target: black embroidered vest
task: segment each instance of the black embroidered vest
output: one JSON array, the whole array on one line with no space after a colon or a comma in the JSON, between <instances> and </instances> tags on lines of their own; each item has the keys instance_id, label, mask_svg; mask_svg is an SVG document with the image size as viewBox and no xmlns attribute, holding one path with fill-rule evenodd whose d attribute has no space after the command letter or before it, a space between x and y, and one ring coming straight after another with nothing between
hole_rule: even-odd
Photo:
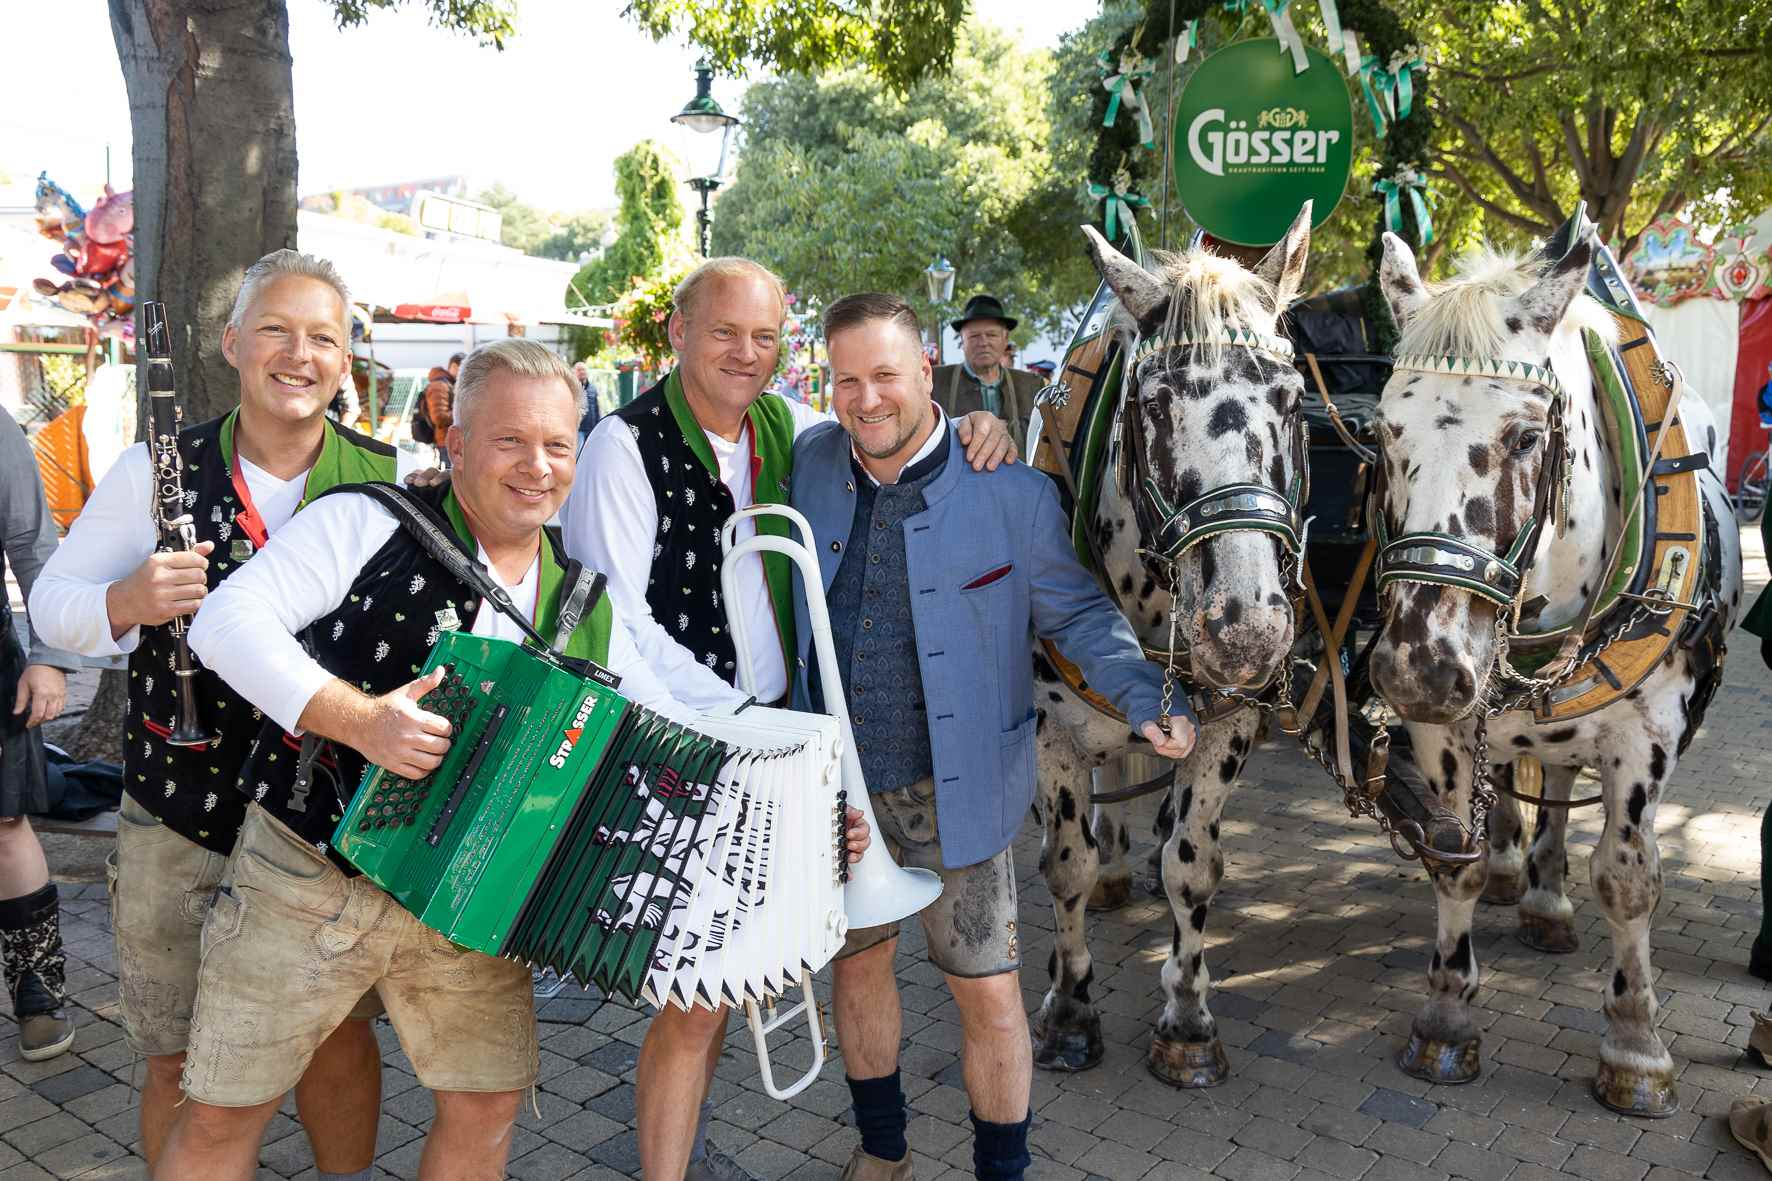
<instances>
[{"instance_id":1,"label":"black embroidered vest","mask_svg":"<svg viewBox=\"0 0 1772 1181\"><path fill-rule=\"evenodd\" d=\"M398 529L361 569L342 604L312 624L301 638L310 654L329 672L374 697L412 681L422 669L441 626L471 627L480 599L403 529ZM358 752L336 743L322 743L307 791L298 789L297 772L301 742L268 718L264 720L239 772L240 799L254 799L304 839L326 852L345 805L361 782L367 763ZM418 493L440 514L448 485ZM349 874L356 871L334 858Z\"/></svg>"},{"instance_id":2,"label":"black embroidered vest","mask_svg":"<svg viewBox=\"0 0 1772 1181\"><path fill-rule=\"evenodd\" d=\"M726 681L736 683L736 650L727 626L721 599L719 530L735 509L731 493L717 473L708 470L693 451L666 404L663 381L614 413L627 424L637 443L658 511L658 525L646 595L653 616L670 636Z\"/></svg>"},{"instance_id":3,"label":"black embroidered vest","mask_svg":"<svg viewBox=\"0 0 1772 1181\"><path fill-rule=\"evenodd\" d=\"M201 728L217 740L207 747L173 747L164 741L178 708L172 668L175 640L166 626L142 627L139 644L129 659L128 705L124 725L125 751L124 786L130 796L174 831L209 850L229 854L245 812L245 800L225 786L234 780L264 719L262 714L198 662L193 680ZM185 505L194 520L197 540L214 542L206 575L210 591L257 550L235 518L242 508L221 443L224 416L180 431L179 437ZM344 473L359 479L368 467L384 468L391 479L394 463L392 448L329 423L330 437L308 483L307 496L315 495Z\"/></svg>"}]
</instances>

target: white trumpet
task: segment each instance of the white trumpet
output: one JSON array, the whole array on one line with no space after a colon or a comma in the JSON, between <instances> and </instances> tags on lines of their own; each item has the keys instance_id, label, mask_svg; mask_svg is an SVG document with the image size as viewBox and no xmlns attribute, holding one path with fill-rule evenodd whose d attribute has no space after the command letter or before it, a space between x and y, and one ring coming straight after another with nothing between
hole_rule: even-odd
<instances>
[{"instance_id":1,"label":"white trumpet","mask_svg":"<svg viewBox=\"0 0 1772 1181\"><path fill-rule=\"evenodd\" d=\"M923 910L941 894L940 877L932 871L899 867L880 841L849 719L811 527L801 514L787 505L759 504L739 510L722 525L722 596L737 655L740 688L751 693L756 684L743 613L739 608L736 581L739 561L752 554L777 553L793 560L804 586L825 709L838 721L841 732L841 771L848 802L862 813L874 837L844 886L843 906L848 928L861 929L897 921ZM809 971L801 971L801 1000L785 1012L766 1020L753 1000L745 1003L746 1016L753 1035L764 1087L771 1096L786 1101L815 1081L824 1063L824 1039ZM776 1086L768 1053L766 1035L805 1011L815 1053L809 1071L784 1089ZM767 515L784 516L799 533L801 541L760 533L739 543L736 532L744 520Z\"/></svg>"}]
</instances>

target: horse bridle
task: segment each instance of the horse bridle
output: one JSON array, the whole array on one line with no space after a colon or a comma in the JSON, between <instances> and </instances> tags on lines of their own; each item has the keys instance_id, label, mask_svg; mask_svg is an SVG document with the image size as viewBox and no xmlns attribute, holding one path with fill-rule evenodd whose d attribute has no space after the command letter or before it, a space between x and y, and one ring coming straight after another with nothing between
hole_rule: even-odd
<instances>
[{"instance_id":1,"label":"horse bridle","mask_svg":"<svg viewBox=\"0 0 1772 1181\"><path fill-rule=\"evenodd\" d=\"M1123 401L1120 426L1131 460L1129 490L1146 555L1173 568L1192 547L1215 535L1233 532L1257 532L1275 537L1296 573L1303 554L1307 526L1301 515L1309 494L1306 430L1302 414L1294 413L1292 434L1293 476L1285 494L1258 483L1234 483L1216 487L1177 507L1169 501L1154 477L1136 425L1125 420L1134 410L1140 368L1151 358L1183 348L1233 346L1269 354L1291 368L1294 348L1284 337L1233 328L1215 339L1167 335L1138 342L1127 374L1135 395Z\"/></svg>"},{"instance_id":2,"label":"horse bridle","mask_svg":"<svg viewBox=\"0 0 1772 1181\"><path fill-rule=\"evenodd\" d=\"M1547 522L1561 519L1566 506L1568 482L1572 473L1566 427L1567 394L1550 367L1508 360L1403 353L1394 358L1393 371L1516 381L1541 388L1551 396L1545 431L1545 457L1539 472L1531 513L1505 551L1495 552L1441 531L1419 531L1392 538L1388 535L1385 496L1388 481L1387 466L1381 457L1375 468L1369 515L1379 542L1374 585L1381 595L1398 582L1438 585L1469 591L1517 617L1523 586Z\"/></svg>"}]
</instances>

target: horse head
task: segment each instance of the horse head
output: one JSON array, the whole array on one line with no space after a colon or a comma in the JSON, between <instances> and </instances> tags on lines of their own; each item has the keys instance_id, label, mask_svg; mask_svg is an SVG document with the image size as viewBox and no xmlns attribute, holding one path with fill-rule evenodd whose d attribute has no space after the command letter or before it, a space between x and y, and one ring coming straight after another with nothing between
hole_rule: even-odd
<instances>
[{"instance_id":1,"label":"horse head","mask_svg":"<svg viewBox=\"0 0 1772 1181\"><path fill-rule=\"evenodd\" d=\"M1288 657L1293 640L1292 587L1302 539L1300 517L1306 478L1300 404L1303 387L1279 328L1280 315L1300 289L1308 252L1311 208L1307 202L1288 232L1252 273L1233 260L1198 247L1177 255L1158 255L1154 273L1123 255L1085 226L1094 266L1120 301L1114 329L1122 339L1125 373L1117 436L1119 478L1113 491L1131 501L1147 583L1170 592L1174 646L1187 652L1196 682L1209 687L1249 689L1266 685Z\"/></svg>"},{"instance_id":2,"label":"horse head","mask_svg":"<svg viewBox=\"0 0 1772 1181\"><path fill-rule=\"evenodd\" d=\"M1429 289L1407 244L1386 233L1379 282L1401 329L1394 370L1381 396L1377 433L1382 457L1374 525L1382 543L1376 574L1386 614L1370 667L1374 684L1402 717L1442 725L1470 715L1490 694L1502 628L1523 611L1541 625L1565 623L1578 609L1597 570L1609 511L1616 518L1616 487L1608 510L1591 380L1581 342L1583 329L1614 339L1610 318L1582 293L1594 250L1589 237L1552 264L1482 251L1466 259L1453 279ZM1579 516L1579 537L1562 526ZM1577 456L1585 472L1575 481Z\"/></svg>"}]
</instances>

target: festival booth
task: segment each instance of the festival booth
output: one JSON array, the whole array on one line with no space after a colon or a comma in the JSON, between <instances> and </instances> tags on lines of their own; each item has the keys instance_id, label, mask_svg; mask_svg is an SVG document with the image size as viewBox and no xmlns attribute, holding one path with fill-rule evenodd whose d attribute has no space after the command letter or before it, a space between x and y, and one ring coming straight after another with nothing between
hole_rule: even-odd
<instances>
[{"instance_id":1,"label":"festival booth","mask_svg":"<svg viewBox=\"0 0 1772 1181\"><path fill-rule=\"evenodd\" d=\"M393 440L402 433L404 420L429 368L444 364L449 356L507 336L526 336L559 351L564 347L565 325L608 327L608 323L568 311L564 303L575 264L532 257L512 248L481 239L461 237L416 237L306 210L297 212L300 249L330 259L346 278L358 313L352 336L363 411L379 436ZM372 369L378 376L372 385L367 376Z\"/></svg>"},{"instance_id":2,"label":"festival booth","mask_svg":"<svg viewBox=\"0 0 1772 1181\"><path fill-rule=\"evenodd\" d=\"M1768 431L1761 423L1757 399L1772 373L1772 209L1753 222L1729 227L1709 244L1701 240L1697 226L1666 217L1651 224L1624 263L1662 348L1683 370L1689 392L1702 396L1716 416L1724 458L1723 474L1731 491L1736 489L1743 466L1768 445Z\"/></svg>"}]
</instances>

